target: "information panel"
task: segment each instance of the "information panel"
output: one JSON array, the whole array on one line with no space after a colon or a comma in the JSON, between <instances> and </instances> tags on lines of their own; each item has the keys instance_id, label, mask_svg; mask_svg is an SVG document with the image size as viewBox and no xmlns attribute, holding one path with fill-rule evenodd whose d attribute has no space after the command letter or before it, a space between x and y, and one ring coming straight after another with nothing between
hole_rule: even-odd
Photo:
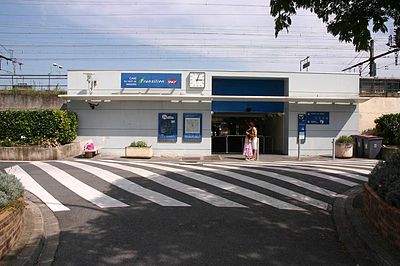
<instances>
[{"instance_id":1,"label":"information panel","mask_svg":"<svg viewBox=\"0 0 400 266\"><path fill-rule=\"evenodd\" d=\"M177 139L177 113L159 113L158 120L158 139L161 140L172 141L176 141Z\"/></svg>"},{"instance_id":2,"label":"information panel","mask_svg":"<svg viewBox=\"0 0 400 266\"><path fill-rule=\"evenodd\" d=\"M306 112L307 120L307 124L324 124L329 124L329 112Z\"/></svg>"},{"instance_id":3,"label":"information panel","mask_svg":"<svg viewBox=\"0 0 400 266\"><path fill-rule=\"evenodd\" d=\"M121 88L162 88L177 89L181 89L181 74L175 73L121 73Z\"/></svg>"},{"instance_id":4,"label":"information panel","mask_svg":"<svg viewBox=\"0 0 400 266\"><path fill-rule=\"evenodd\" d=\"M202 137L202 114L200 113L184 113L183 116L183 139L186 140L192 140L201 141Z\"/></svg>"},{"instance_id":5,"label":"information panel","mask_svg":"<svg viewBox=\"0 0 400 266\"><path fill-rule=\"evenodd\" d=\"M305 141L306 137L306 115L304 114L298 114L298 139L302 141Z\"/></svg>"}]
</instances>

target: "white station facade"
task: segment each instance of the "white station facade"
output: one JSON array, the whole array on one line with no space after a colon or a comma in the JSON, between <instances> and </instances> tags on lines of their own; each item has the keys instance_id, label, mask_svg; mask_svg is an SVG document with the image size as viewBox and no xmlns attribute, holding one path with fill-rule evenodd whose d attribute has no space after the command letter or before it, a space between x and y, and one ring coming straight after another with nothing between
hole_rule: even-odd
<instances>
[{"instance_id":1,"label":"white station facade","mask_svg":"<svg viewBox=\"0 0 400 266\"><path fill-rule=\"evenodd\" d=\"M298 155L298 139L302 155L329 155L332 151L332 139L342 135L359 134L359 75L336 73L311 73L208 71L143 71L137 70L115 71L76 71L68 71L68 90L66 95L59 95L67 101L67 108L77 113L79 121L78 134L80 140L92 139L101 150L102 155L124 156L124 148L134 141L144 140L153 147L154 156L205 156L221 153L241 153L244 136L248 121L254 121L258 130L261 154L281 154L293 156Z\"/></svg>"}]
</instances>

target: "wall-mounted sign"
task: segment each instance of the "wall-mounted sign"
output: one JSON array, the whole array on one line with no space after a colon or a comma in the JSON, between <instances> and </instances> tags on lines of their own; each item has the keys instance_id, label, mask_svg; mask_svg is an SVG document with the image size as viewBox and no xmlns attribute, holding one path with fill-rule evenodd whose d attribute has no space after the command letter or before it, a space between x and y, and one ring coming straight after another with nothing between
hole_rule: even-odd
<instances>
[{"instance_id":1,"label":"wall-mounted sign","mask_svg":"<svg viewBox=\"0 0 400 266\"><path fill-rule=\"evenodd\" d=\"M329 112L306 112L307 125L308 124L329 124Z\"/></svg>"},{"instance_id":2,"label":"wall-mounted sign","mask_svg":"<svg viewBox=\"0 0 400 266\"><path fill-rule=\"evenodd\" d=\"M161 140L165 140L176 141L177 139L177 113L159 113L158 118L158 139Z\"/></svg>"},{"instance_id":3,"label":"wall-mounted sign","mask_svg":"<svg viewBox=\"0 0 400 266\"><path fill-rule=\"evenodd\" d=\"M202 137L202 114L200 113L184 113L183 116L183 139L186 140L196 140L201 141Z\"/></svg>"},{"instance_id":4,"label":"wall-mounted sign","mask_svg":"<svg viewBox=\"0 0 400 266\"><path fill-rule=\"evenodd\" d=\"M306 137L306 115L304 114L298 114L298 139L302 141L305 141Z\"/></svg>"},{"instance_id":5,"label":"wall-mounted sign","mask_svg":"<svg viewBox=\"0 0 400 266\"><path fill-rule=\"evenodd\" d=\"M181 89L181 74L175 73L121 73L121 88L162 88L177 89Z\"/></svg>"}]
</instances>

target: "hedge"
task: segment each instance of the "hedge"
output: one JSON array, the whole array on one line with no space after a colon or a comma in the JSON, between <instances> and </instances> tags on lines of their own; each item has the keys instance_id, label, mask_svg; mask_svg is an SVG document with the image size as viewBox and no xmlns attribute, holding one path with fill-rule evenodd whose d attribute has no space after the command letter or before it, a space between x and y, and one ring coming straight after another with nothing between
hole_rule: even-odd
<instances>
[{"instance_id":1,"label":"hedge","mask_svg":"<svg viewBox=\"0 0 400 266\"><path fill-rule=\"evenodd\" d=\"M72 142L77 136L77 132L78 122L77 115L73 112L65 110L43 110L39 111L0 111L0 145L5 146L26 145L55 144L66 144Z\"/></svg>"},{"instance_id":2,"label":"hedge","mask_svg":"<svg viewBox=\"0 0 400 266\"><path fill-rule=\"evenodd\" d=\"M369 177L369 184L374 191L385 201L389 204L394 206L400 208L400 151L392 155L388 160L379 162L375 168L374 168Z\"/></svg>"},{"instance_id":3,"label":"hedge","mask_svg":"<svg viewBox=\"0 0 400 266\"><path fill-rule=\"evenodd\" d=\"M383 143L389 145L400 145L400 113L396 113L398 114L390 114L384 115L378 118L374 121L376 125L376 134L384 138Z\"/></svg>"}]
</instances>

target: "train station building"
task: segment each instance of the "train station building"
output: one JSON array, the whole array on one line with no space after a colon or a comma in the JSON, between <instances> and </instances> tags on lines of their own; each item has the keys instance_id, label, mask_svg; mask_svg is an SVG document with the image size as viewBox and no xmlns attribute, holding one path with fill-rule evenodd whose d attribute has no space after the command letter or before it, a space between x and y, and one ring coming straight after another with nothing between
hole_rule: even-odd
<instances>
[{"instance_id":1,"label":"train station building","mask_svg":"<svg viewBox=\"0 0 400 266\"><path fill-rule=\"evenodd\" d=\"M241 153L248 121L253 121L257 127L261 154L279 154L293 156L297 156L299 138L302 155L328 155L332 153L332 139L342 135L359 134L359 104L362 100L359 96L359 76L354 74L333 73L281 72L197 71L143 71L137 70L115 71L101 71L77 70L68 72L68 89L66 95L59 95L67 101L67 108L77 113L79 120L78 134L80 139L92 139L97 146L102 147L102 154L117 156L124 156L124 148L134 141L144 140L153 147L154 156L205 156L221 153Z\"/></svg>"}]
</instances>

